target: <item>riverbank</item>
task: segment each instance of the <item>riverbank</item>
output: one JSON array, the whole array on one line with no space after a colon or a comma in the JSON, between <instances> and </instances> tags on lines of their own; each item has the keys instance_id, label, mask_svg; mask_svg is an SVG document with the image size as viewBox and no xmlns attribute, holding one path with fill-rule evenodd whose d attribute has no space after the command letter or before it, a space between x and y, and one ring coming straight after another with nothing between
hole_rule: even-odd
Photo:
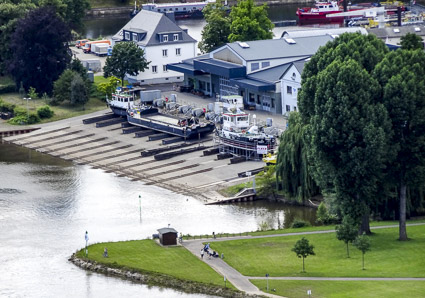
<instances>
[{"instance_id":1,"label":"riverbank","mask_svg":"<svg viewBox=\"0 0 425 298\"><path fill-rule=\"evenodd\" d=\"M301 232L255 236L243 236L226 239L220 238L183 241L183 246L191 252L195 258L193 264L205 263L233 283L239 290L252 294L261 295L258 289L263 290L264 296L277 297L276 295L291 297L302 297L305 292L306 280L314 290L316 295L327 297L329 293L342 297L372 297L369 293L376 293L376 288L382 289L379 294L383 297L396 297L401 294L399 286L409 285L408 297L420 297L425 290L425 276L423 270L423 262L417 260L425 260L425 254L421 248L425 240L423 233L425 229L425 223L421 222L408 223L408 233L412 240L405 242L397 242L398 225L372 227L373 233L370 237L372 244L372 250L366 254L365 261L367 270L361 270L361 252L353 248L350 249L350 258L347 258L344 243L336 239L334 230L316 230L315 228L305 229ZM302 237L306 237L315 247L316 255L306 259L306 272L300 272L301 264L299 259L290 251L292 247ZM199 258L199 250L205 242L209 242L211 249L223 254L224 258ZM95 256L89 252L90 260L98 260L102 252L102 247L109 247L117 243L110 242L100 244ZM108 272L108 265L104 268L93 263L82 265L94 271ZM344 288L338 285L338 281L344 281L350 289L348 296ZM123 264L115 261L109 271L114 274L114 269ZM124 275L130 277L135 272L132 265ZM122 258L137 258L127 250ZM142 252L145 258L152 260L150 253ZM264 278L264 272L268 273L268 278ZM358 287L351 287L354 283ZM324 284L330 287L325 289ZM118 274L123 276L123 271ZM290 285L288 290L286 284Z\"/></svg>"},{"instance_id":2,"label":"riverbank","mask_svg":"<svg viewBox=\"0 0 425 298\"><path fill-rule=\"evenodd\" d=\"M234 297L239 298L252 297L260 297L256 295L251 295L235 290L234 286L227 282L226 287L221 276L204 263L181 246L174 246L164 247L152 240L140 240L138 241L133 241L106 243L90 245L88 248L89 254L89 258L85 258L83 249L75 253L68 259L73 264L85 270L107 275L119 277L139 283L171 288L186 293L197 293L225 297ZM109 255L107 259L103 257L103 252L104 246L108 248Z\"/></svg>"}]
</instances>

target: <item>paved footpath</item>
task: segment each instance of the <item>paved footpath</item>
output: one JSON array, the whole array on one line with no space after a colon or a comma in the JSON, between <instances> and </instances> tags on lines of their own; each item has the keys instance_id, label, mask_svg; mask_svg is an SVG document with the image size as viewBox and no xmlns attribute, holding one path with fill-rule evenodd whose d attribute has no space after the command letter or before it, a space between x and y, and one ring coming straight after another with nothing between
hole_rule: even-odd
<instances>
[{"instance_id":1,"label":"paved footpath","mask_svg":"<svg viewBox=\"0 0 425 298\"><path fill-rule=\"evenodd\" d=\"M250 279L265 279L265 277L251 277L243 275L225 262L220 258L209 258L205 254L202 260L215 270L217 272L222 275L239 290L251 294L260 295L270 297L277 297L281 298L282 297L260 291L257 287L250 282ZM227 241L245 239L280 237L300 235L332 233L336 231L334 229L329 230L306 232L290 233L266 235L254 236L239 236L216 239L187 240L183 241L182 245L197 257L200 257L201 249L204 247L203 242L210 242ZM278 280L318 280L337 281L425 281L425 278L359 278L331 277L269 277L269 279ZM371 229L375 229L394 228L399 226L397 225L386 225L384 226L371 227ZM406 226L414 226L425 225L425 223L413 223Z\"/></svg>"}]
</instances>

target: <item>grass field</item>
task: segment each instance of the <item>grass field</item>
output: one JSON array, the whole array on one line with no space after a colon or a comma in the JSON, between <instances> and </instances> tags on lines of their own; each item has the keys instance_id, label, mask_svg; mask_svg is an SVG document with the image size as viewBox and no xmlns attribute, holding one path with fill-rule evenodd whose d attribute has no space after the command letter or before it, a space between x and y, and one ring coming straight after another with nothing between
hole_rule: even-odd
<instances>
[{"instance_id":1,"label":"grass field","mask_svg":"<svg viewBox=\"0 0 425 298\"><path fill-rule=\"evenodd\" d=\"M367 298L378 297L392 298L407 297L411 298L420 297L424 297L425 289L425 282L421 281L291 281L269 280L269 292L275 294L292 298L308 297L307 291L311 289L311 298L327 297L328 298L336 297L340 298L357 297ZM267 292L266 280L251 280L260 290ZM277 291L272 291L273 288Z\"/></svg>"},{"instance_id":2,"label":"grass field","mask_svg":"<svg viewBox=\"0 0 425 298\"><path fill-rule=\"evenodd\" d=\"M223 277L217 273L205 263L200 260L183 247L178 246L166 247L162 247L152 240L140 240L136 241L116 242L96 244L89 246L89 258L100 263L107 264L112 264L141 270L169 275L184 280L190 280L212 285L224 286ZM103 257L103 251L106 246L110 257L106 258ZM81 250L76 256L83 257L83 253ZM234 289L233 285L227 283L227 287Z\"/></svg>"},{"instance_id":3,"label":"grass field","mask_svg":"<svg viewBox=\"0 0 425 298\"><path fill-rule=\"evenodd\" d=\"M53 117L40 121L39 123L51 122L64 119L82 115L105 109L107 108L105 102L99 99L95 98L91 98L85 105L83 110L82 106L73 106L68 103L63 103L57 106L50 106L54 113ZM25 109L27 108L27 102L21 98L18 93L8 93L0 96L1 99L6 102L12 103ZM36 112L37 108L38 108L47 104L43 99L39 98L35 99L31 99L28 103L29 112Z\"/></svg>"},{"instance_id":4,"label":"grass field","mask_svg":"<svg viewBox=\"0 0 425 298\"><path fill-rule=\"evenodd\" d=\"M212 249L224 254L226 262L244 275L249 276L263 276L268 273L272 276L305 276L328 277L425 277L425 226L413 226L408 228L408 234L411 240L406 242L398 242L398 228L382 229L376 230L371 237L371 251L365 254L365 266L366 270L362 270L361 261L361 253L350 244L350 258L346 258L345 244L336 239L335 233L304 235L314 246L316 255L307 257L305 261L307 273L302 273L302 260L296 257L295 253L291 251L296 241L304 237L298 235L282 237L239 240L234 241L216 242L211 243Z\"/></svg>"}]
</instances>

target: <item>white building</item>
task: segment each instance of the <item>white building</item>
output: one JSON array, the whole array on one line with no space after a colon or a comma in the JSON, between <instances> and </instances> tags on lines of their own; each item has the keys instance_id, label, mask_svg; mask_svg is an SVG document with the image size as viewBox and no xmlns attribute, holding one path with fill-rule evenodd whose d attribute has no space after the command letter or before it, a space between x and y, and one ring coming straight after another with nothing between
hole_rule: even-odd
<instances>
[{"instance_id":1,"label":"white building","mask_svg":"<svg viewBox=\"0 0 425 298\"><path fill-rule=\"evenodd\" d=\"M298 107L297 98L299 90L301 87L301 76L306 60L301 60L303 61L298 61L291 63L291 65L286 71L283 75L281 79L281 96L282 114L286 114L292 111L297 111Z\"/></svg>"},{"instance_id":2,"label":"white building","mask_svg":"<svg viewBox=\"0 0 425 298\"><path fill-rule=\"evenodd\" d=\"M183 81L184 77L181 73L173 71L167 69L167 64L180 62L183 60L195 57L195 49L196 40L188 35L187 30L183 30L164 14L142 10L121 29L117 34L112 37L112 45L118 42L135 42L138 46L144 50L146 59L149 63L149 68L135 76L127 76L129 83L140 82L143 84L154 84L175 82L179 82Z\"/></svg>"}]
</instances>

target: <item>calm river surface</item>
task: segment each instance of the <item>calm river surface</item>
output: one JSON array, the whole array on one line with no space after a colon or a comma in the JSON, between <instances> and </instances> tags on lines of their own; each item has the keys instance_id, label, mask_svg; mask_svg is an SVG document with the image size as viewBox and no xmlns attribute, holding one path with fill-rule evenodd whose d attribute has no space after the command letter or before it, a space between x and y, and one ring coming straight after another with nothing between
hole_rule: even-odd
<instances>
[{"instance_id":1,"label":"calm river surface","mask_svg":"<svg viewBox=\"0 0 425 298\"><path fill-rule=\"evenodd\" d=\"M152 235L159 228L165 227L169 224L179 232L192 234L228 232L239 232L256 230L261 222L266 221L270 226L277 227L278 220L288 226L295 216L314 222L315 211L308 208L289 207L267 202L256 202L237 205L207 206L195 199L153 186L149 186L84 166L80 166L30 150L12 145L0 144L0 297L208 297L203 295L191 295L171 290L137 284L116 278L86 272L68 262L67 258L75 251L84 246L84 232L88 231L91 243L98 242L137 239L144 239ZM141 195L142 220L139 211L139 195Z\"/></svg>"},{"instance_id":2,"label":"calm river surface","mask_svg":"<svg viewBox=\"0 0 425 298\"><path fill-rule=\"evenodd\" d=\"M82 34L88 38L110 37L117 33L131 18L127 15L122 16L110 16L85 20L85 30ZM295 12L300 5L295 4L293 5L277 5L269 6L268 13L269 18L273 21L292 20L296 20L297 18ZM187 29L190 36L197 40L201 40L201 32L206 23L204 19L200 20L178 20L177 23L182 29ZM287 30L292 27L275 27L273 31L275 38L280 37L283 31ZM309 27L313 26L315 27L319 26L324 27L338 27L338 24L318 24L316 25L309 25Z\"/></svg>"}]
</instances>

